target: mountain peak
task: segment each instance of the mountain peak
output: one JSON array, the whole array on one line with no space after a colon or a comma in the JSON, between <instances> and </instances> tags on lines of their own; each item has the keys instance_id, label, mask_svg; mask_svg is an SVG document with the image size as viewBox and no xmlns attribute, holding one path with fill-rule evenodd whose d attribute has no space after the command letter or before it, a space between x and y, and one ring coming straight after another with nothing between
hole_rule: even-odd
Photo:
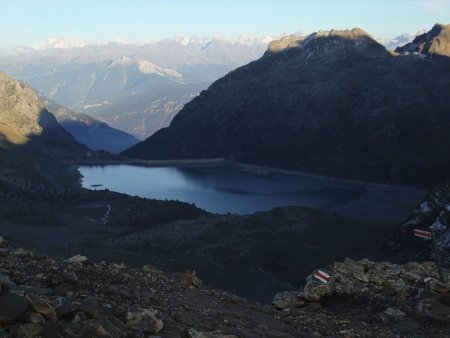
<instances>
[{"instance_id":1,"label":"mountain peak","mask_svg":"<svg viewBox=\"0 0 450 338\"><path fill-rule=\"evenodd\" d=\"M139 72L140 71L143 73L150 74L154 74L159 75L164 77L169 76L167 77L172 77L177 79L181 79L182 75L178 72L172 69L161 67L150 62L146 60L140 60L138 63Z\"/></svg>"},{"instance_id":2,"label":"mountain peak","mask_svg":"<svg viewBox=\"0 0 450 338\"><path fill-rule=\"evenodd\" d=\"M439 24L435 24L431 30L423 34L417 36L412 42L407 44L402 47L398 47L395 51L402 54L406 54L417 53L429 56L450 56L450 24L446 25L437 23Z\"/></svg>"},{"instance_id":3,"label":"mountain peak","mask_svg":"<svg viewBox=\"0 0 450 338\"><path fill-rule=\"evenodd\" d=\"M350 30L337 30L333 29L328 31L319 31L316 36L319 37L337 37L349 39L358 39L364 37L370 38L373 39L371 35L363 30L364 29L358 28L357 27Z\"/></svg>"},{"instance_id":4,"label":"mountain peak","mask_svg":"<svg viewBox=\"0 0 450 338\"><path fill-rule=\"evenodd\" d=\"M346 54L352 51L358 51L364 53L369 56L385 56L388 54L384 47L375 40L370 34L359 28L354 28L350 30L337 30L333 29L328 31L319 31L306 36L288 35L278 40L272 41L269 45L265 55L269 55L278 53L293 49L297 49L304 53L305 57L309 58L313 56L329 54L331 55L340 54Z\"/></svg>"},{"instance_id":5,"label":"mountain peak","mask_svg":"<svg viewBox=\"0 0 450 338\"><path fill-rule=\"evenodd\" d=\"M118 65L128 65L132 64L134 60L133 59L126 56L121 56L113 60L108 64L108 68L112 68Z\"/></svg>"}]
</instances>

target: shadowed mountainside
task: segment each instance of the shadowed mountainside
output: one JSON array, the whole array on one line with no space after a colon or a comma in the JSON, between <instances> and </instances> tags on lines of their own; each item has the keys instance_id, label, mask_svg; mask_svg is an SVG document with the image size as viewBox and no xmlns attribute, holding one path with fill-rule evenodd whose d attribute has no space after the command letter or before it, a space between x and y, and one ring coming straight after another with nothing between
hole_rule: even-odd
<instances>
[{"instance_id":1,"label":"shadowed mountainside","mask_svg":"<svg viewBox=\"0 0 450 338\"><path fill-rule=\"evenodd\" d=\"M130 134L111 127L107 124L96 119L86 114L76 112L60 105L55 102L43 97L39 97L45 102L47 108L56 118L59 124L79 142L96 151L104 150L116 154L136 144L140 141Z\"/></svg>"},{"instance_id":2,"label":"shadowed mountainside","mask_svg":"<svg viewBox=\"0 0 450 338\"><path fill-rule=\"evenodd\" d=\"M450 57L434 58L432 54L406 55L393 55L361 29L315 33L305 38L292 36L271 43L263 57L230 73L214 83L184 107L169 126L123 153L127 156L148 159L179 159L224 158L240 162L315 173L330 176L381 182L420 186L429 186L443 181L450 174L450 157L445 155L450 147L450 94Z\"/></svg>"}]
</instances>

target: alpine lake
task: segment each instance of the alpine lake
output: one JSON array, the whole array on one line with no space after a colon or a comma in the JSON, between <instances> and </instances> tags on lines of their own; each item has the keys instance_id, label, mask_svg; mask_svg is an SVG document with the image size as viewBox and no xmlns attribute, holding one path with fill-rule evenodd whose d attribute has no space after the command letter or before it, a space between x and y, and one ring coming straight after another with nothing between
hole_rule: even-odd
<instances>
[{"instance_id":1,"label":"alpine lake","mask_svg":"<svg viewBox=\"0 0 450 338\"><path fill-rule=\"evenodd\" d=\"M82 186L89 189L104 189L152 199L175 200L192 203L208 212L223 214L249 214L282 206L300 206L330 211L365 221L376 222L399 222L406 218L411 211L424 198L424 191L415 188L341 180L308 175L279 173L274 171L229 165L201 166L170 166L150 167L122 164L117 165L89 166L80 166L79 170L83 177Z\"/></svg>"}]
</instances>

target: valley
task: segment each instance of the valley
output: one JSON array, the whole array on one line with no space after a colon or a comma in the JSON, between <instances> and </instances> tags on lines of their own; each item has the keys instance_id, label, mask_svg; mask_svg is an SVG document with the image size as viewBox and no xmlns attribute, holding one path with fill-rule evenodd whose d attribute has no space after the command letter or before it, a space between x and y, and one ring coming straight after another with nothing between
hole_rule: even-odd
<instances>
[{"instance_id":1,"label":"valley","mask_svg":"<svg viewBox=\"0 0 450 338\"><path fill-rule=\"evenodd\" d=\"M390 51L362 29L320 31L307 35L296 33L279 38L190 38L182 36L137 44L117 42L84 44L76 39L70 47L53 40L39 46L0 52L0 295L0 337L143 337L153 334L163 337L195 338L361 336L407 337L429 333L444 338L449 327L450 264L450 66L450 25L438 24L414 37L398 37L406 43ZM439 277L435 263L437 251L442 255L443 274ZM417 228L428 233L432 241L412 235Z\"/></svg>"},{"instance_id":2,"label":"valley","mask_svg":"<svg viewBox=\"0 0 450 338\"><path fill-rule=\"evenodd\" d=\"M245 64L261 56L266 48L267 42L263 39L228 39L216 37L193 38L179 37L138 45L130 43L111 42L103 44L89 44L73 48L55 43L44 44L35 48L12 50L8 53L0 53L0 69L12 76L26 82L48 98L79 113L86 114L139 139L144 139L160 129L167 126L182 107L214 81L240 65Z\"/></svg>"}]
</instances>

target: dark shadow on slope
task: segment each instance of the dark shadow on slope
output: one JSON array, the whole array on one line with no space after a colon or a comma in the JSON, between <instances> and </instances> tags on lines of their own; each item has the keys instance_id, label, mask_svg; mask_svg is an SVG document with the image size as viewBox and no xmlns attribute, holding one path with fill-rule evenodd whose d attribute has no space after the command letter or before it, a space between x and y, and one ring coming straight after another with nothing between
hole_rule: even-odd
<instances>
[{"instance_id":1,"label":"dark shadow on slope","mask_svg":"<svg viewBox=\"0 0 450 338\"><path fill-rule=\"evenodd\" d=\"M425 57L418 55L393 55L371 38L352 39L334 36L316 38L304 46L267 54L260 59L237 69L214 83L184 107L168 128L162 129L146 140L122 153L126 156L147 159L192 159L223 158L245 163L314 173L329 176L385 183L429 187L450 178L450 157L445 155L450 147L450 116L447 111L450 103L450 57Z\"/></svg>"}]
</instances>

